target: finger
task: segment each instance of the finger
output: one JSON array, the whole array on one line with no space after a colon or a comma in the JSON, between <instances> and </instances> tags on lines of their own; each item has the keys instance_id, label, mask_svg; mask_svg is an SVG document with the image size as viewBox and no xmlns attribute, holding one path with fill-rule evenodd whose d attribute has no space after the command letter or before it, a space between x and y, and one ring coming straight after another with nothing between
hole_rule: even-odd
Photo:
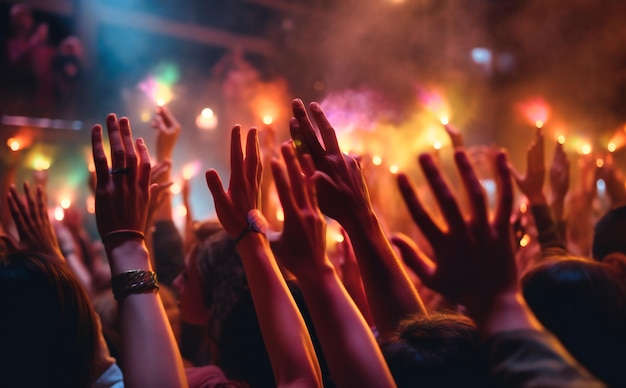
<instances>
[{"instance_id":1,"label":"finger","mask_svg":"<svg viewBox=\"0 0 626 388\"><path fill-rule=\"evenodd\" d=\"M285 219L295 215L297 204L294 198L292 188L290 185L285 166L276 159L271 160L271 167L275 182L278 195L285 215Z\"/></svg>"},{"instance_id":2,"label":"finger","mask_svg":"<svg viewBox=\"0 0 626 388\"><path fill-rule=\"evenodd\" d=\"M229 197L224 190L222 182L220 177L216 170L212 169L205 172L205 178L209 189L213 197L216 211L220 210L224 211L228 211L231 206Z\"/></svg>"},{"instance_id":3,"label":"finger","mask_svg":"<svg viewBox=\"0 0 626 388\"><path fill-rule=\"evenodd\" d=\"M157 108L157 110L158 116L161 120L164 125L165 123L165 128L170 128L174 125L174 121L173 117L168 108L164 106L161 106Z\"/></svg>"},{"instance_id":4,"label":"finger","mask_svg":"<svg viewBox=\"0 0 626 388\"><path fill-rule=\"evenodd\" d=\"M119 124L120 132L125 152L125 165L128 170L127 177L129 183L130 181L129 187L135 187L134 183L137 177L137 164L138 160L137 155L133 141L132 133L130 125L129 118L124 117L119 120Z\"/></svg>"},{"instance_id":5,"label":"finger","mask_svg":"<svg viewBox=\"0 0 626 388\"><path fill-rule=\"evenodd\" d=\"M256 192L258 185L257 177L260 166L260 157L258 143L257 128L251 128L248 132L246 142L246 153L244 163L245 173L245 177L247 181L247 186Z\"/></svg>"},{"instance_id":6,"label":"finger","mask_svg":"<svg viewBox=\"0 0 626 388\"><path fill-rule=\"evenodd\" d=\"M408 177L404 174L399 174L397 179L398 187L410 213L414 221L428 240L435 244L441 242L443 237L443 233L430 216L424 207L416 194L412 184Z\"/></svg>"},{"instance_id":7,"label":"finger","mask_svg":"<svg viewBox=\"0 0 626 388\"><path fill-rule=\"evenodd\" d=\"M37 197L37 203L39 210L38 209L40 218L44 223L49 224L49 219L47 209L47 198L46 194L41 186L42 185L38 185L36 189Z\"/></svg>"},{"instance_id":8,"label":"finger","mask_svg":"<svg viewBox=\"0 0 626 388\"><path fill-rule=\"evenodd\" d=\"M114 170L126 167L125 166L125 161L126 157L119 126L116 115L112 113L108 115L106 121L107 129L110 145L112 164L111 168ZM116 174L119 179L124 174Z\"/></svg>"},{"instance_id":9,"label":"finger","mask_svg":"<svg viewBox=\"0 0 626 388\"><path fill-rule=\"evenodd\" d=\"M97 187L105 187L108 183L110 178L108 162L104 151L103 142L102 127L99 125L95 125L92 129L92 151L96 176L96 183Z\"/></svg>"},{"instance_id":10,"label":"finger","mask_svg":"<svg viewBox=\"0 0 626 388\"><path fill-rule=\"evenodd\" d=\"M157 182L170 170L172 166L172 162L169 160L164 160L164 161L157 163L155 166L151 167L151 178L152 182Z\"/></svg>"},{"instance_id":11,"label":"finger","mask_svg":"<svg viewBox=\"0 0 626 388\"><path fill-rule=\"evenodd\" d=\"M507 154L501 151L496 156L496 175L498 179L499 190L498 199L498 204L494 221L496 227L499 228L508 230L510 217L513 207L513 190L510 171L508 167Z\"/></svg>"},{"instance_id":12,"label":"finger","mask_svg":"<svg viewBox=\"0 0 626 388\"><path fill-rule=\"evenodd\" d=\"M310 206L310 202L307 199L307 195L304 177L299 163L292 148L288 145L281 145L281 150L286 167L293 196L296 206L302 208Z\"/></svg>"},{"instance_id":13,"label":"finger","mask_svg":"<svg viewBox=\"0 0 626 388\"><path fill-rule=\"evenodd\" d=\"M241 144L240 126L238 124L232 128L231 133L230 156L230 165L231 169L230 174L229 191L231 191L238 186L237 183L243 183L244 175L244 171L243 154Z\"/></svg>"},{"instance_id":14,"label":"finger","mask_svg":"<svg viewBox=\"0 0 626 388\"><path fill-rule=\"evenodd\" d=\"M13 252L19 250L19 244L12 236L4 234L0 234L0 239L5 245L8 252Z\"/></svg>"},{"instance_id":15,"label":"finger","mask_svg":"<svg viewBox=\"0 0 626 388\"><path fill-rule=\"evenodd\" d=\"M480 182L476 176L473 168L467 157L466 153L462 151L456 151L454 156L456 164L465 187L468 196L472 211L472 217L474 225L479 228L479 234L484 235L488 227L488 214L484 190Z\"/></svg>"},{"instance_id":16,"label":"finger","mask_svg":"<svg viewBox=\"0 0 626 388\"><path fill-rule=\"evenodd\" d=\"M32 220L39 221L39 217L38 210L34 197L31 195L30 188L28 182L24 182L23 186L24 196L25 199L28 206L29 213L28 217Z\"/></svg>"},{"instance_id":17,"label":"finger","mask_svg":"<svg viewBox=\"0 0 626 388\"><path fill-rule=\"evenodd\" d=\"M29 232L29 228L26 222L26 218L25 207L21 202L18 195L17 191L14 186L11 186L7 200L11 214L13 219L20 238L20 241L24 241L28 239Z\"/></svg>"},{"instance_id":18,"label":"finger","mask_svg":"<svg viewBox=\"0 0 626 388\"><path fill-rule=\"evenodd\" d=\"M294 117L292 117L289 122L290 134L298 155L310 154L310 151L303 140L303 136L298 120Z\"/></svg>"},{"instance_id":19,"label":"finger","mask_svg":"<svg viewBox=\"0 0 626 388\"><path fill-rule=\"evenodd\" d=\"M422 154L419 158L419 163L439 205L440 210L446 221L450 230L461 233L466 232L466 224L455 198L444 179L430 154Z\"/></svg>"},{"instance_id":20,"label":"finger","mask_svg":"<svg viewBox=\"0 0 626 388\"><path fill-rule=\"evenodd\" d=\"M292 104L293 111L296 122L290 121L290 128L294 141L300 141L305 145L307 150L311 153L315 161L319 160L324 156L325 152L320 144L315 132L315 130L308 116L304 105L302 101L298 99L295 99ZM292 126L297 122L297 126Z\"/></svg>"},{"instance_id":21,"label":"finger","mask_svg":"<svg viewBox=\"0 0 626 388\"><path fill-rule=\"evenodd\" d=\"M149 187L151 180L151 165L149 152L147 147L143 138L138 138L136 141L137 150L139 154L139 163L137 176L137 180L139 187L142 192L144 196L149 197Z\"/></svg>"},{"instance_id":22,"label":"finger","mask_svg":"<svg viewBox=\"0 0 626 388\"><path fill-rule=\"evenodd\" d=\"M152 122L151 126L156 130L161 132L165 131L167 127L163 119L160 115L157 115Z\"/></svg>"},{"instance_id":23,"label":"finger","mask_svg":"<svg viewBox=\"0 0 626 388\"><path fill-rule=\"evenodd\" d=\"M410 269L414 271L417 276L426 284L429 284L433 277L435 272L435 265L419 248L411 239L404 235L398 234L391 237L391 243L397 247L400 252L400 255L402 259Z\"/></svg>"},{"instance_id":24,"label":"finger","mask_svg":"<svg viewBox=\"0 0 626 388\"><path fill-rule=\"evenodd\" d=\"M335 131L332 126L328 120L321 107L318 103L314 102L310 104L311 112L320 132L324 145L326 152L333 154L338 154L341 152L340 150Z\"/></svg>"},{"instance_id":25,"label":"finger","mask_svg":"<svg viewBox=\"0 0 626 388\"><path fill-rule=\"evenodd\" d=\"M315 209L319 208L317 197L316 182L324 174L320 172L316 171L311 156L307 154L297 157L299 161L306 178L306 184L308 195L309 200L311 204ZM326 178L330 179L327 175Z\"/></svg>"}]
</instances>

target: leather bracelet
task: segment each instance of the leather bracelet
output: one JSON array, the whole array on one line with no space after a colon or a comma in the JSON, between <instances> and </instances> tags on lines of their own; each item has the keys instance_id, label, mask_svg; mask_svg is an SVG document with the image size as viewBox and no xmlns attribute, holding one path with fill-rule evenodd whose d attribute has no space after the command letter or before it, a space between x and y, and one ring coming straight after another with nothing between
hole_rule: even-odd
<instances>
[{"instance_id":1,"label":"leather bracelet","mask_svg":"<svg viewBox=\"0 0 626 388\"><path fill-rule=\"evenodd\" d=\"M111 281L112 290L115 298L118 302L130 294L134 294L152 292L159 289L156 273L152 271L136 270L133 270L124 272L113 277Z\"/></svg>"}]
</instances>

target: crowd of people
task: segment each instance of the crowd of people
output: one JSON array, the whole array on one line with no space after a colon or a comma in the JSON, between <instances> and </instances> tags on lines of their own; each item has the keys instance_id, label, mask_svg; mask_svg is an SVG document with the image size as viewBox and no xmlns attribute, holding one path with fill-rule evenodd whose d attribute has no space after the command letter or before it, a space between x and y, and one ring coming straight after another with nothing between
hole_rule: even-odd
<instances>
[{"instance_id":1,"label":"crowd of people","mask_svg":"<svg viewBox=\"0 0 626 388\"><path fill-rule=\"evenodd\" d=\"M12 170L2 175L0 274L0 387L209 387L228 386L451 387L626 386L626 334L626 190L624 176L610 157L599 168L583 163L581 169L589 178L585 189L569 190L571 164L562 144L555 142L554 158L547 169L541 128L528 149L526 172L518 173L508 162L506 151L494 150L489 157L497 187L496 206L491 208L459 131L448 125L461 190L455 189L434 154L419 154L418 161L438 206L438 212L426 205L408 174L397 174L397 189L405 202L387 205L405 209L421 232L416 237L388 231L370 199L367 173L356 158L341 151L332 125L317 102L307 106L296 98L289 126L292 139L271 149L259 145L259 130L232 127L228 187L214 168L206 170L206 182L214 202L218 220L194 220L187 187L182 188L188 216L182 233L173 223L171 189L172 156L182 127L167 107L156 108L154 166L144 139L133 139L129 120L110 113L105 125L111 152L105 152L103 127L95 124L91 134L95 172L90 182L95 198L95 216L101 242L91 242L84 228L85 215L76 209L67 212L62 222L49 220L45 186L26 183L18 190ZM612 206L593 226L589 222L596 180L602 178ZM326 247L326 228L330 218L342 226L341 260ZM285 219L280 228L266 218L269 190L276 190ZM514 210L515 184L527 201L526 212ZM589 243L577 241L585 227L594 229ZM549 170L550 193L543 188ZM520 245L520 232L530 241Z\"/></svg>"}]
</instances>

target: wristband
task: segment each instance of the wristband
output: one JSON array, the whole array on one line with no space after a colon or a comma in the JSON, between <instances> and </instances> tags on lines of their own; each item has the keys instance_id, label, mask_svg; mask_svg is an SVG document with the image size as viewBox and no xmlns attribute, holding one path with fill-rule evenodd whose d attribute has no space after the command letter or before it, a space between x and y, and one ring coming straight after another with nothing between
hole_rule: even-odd
<instances>
[{"instance_id":1,"label":"wristband","mask_svg":"<svg viewBox=\"0 0 626 388\"><path fill-rule=\"evenodd\" d=\"M266 234L268 222L261 212L257 209L253 209L248 212L246 219L247 218L248 225L243 229L235 239L235 246L250 232L261 233L264 237Z\"/></svg>"},{"instance_id":2,"label":"wristband","mask_svg":"<svg viewBox=\"0 0 626 388\"><path fill-rule=\"evenodd\" d=\"M151 271L137 270L133 270L124 272L113 277L111 281L112 290L115 298L118 302L130 294L134 294L152 292L159 289L156 273Z\"/></svg>"}]
</instances>

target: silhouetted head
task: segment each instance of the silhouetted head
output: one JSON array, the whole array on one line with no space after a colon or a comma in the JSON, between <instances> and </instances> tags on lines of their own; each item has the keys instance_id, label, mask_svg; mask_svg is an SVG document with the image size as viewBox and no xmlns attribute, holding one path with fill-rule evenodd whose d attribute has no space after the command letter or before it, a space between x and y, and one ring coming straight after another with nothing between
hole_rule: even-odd
<instances>
[{"instance_id":1,"label":"silhouetted head","mask_svg":"<svg viewBox=\"0 0 626 388\"><path fill-rule=\"evenodd\" d=\"M391 338L383 342L381 349L398 387L438 387L483 386L488 385L487 368L481 350L481 341L477 327L469 318L458 314L433 313L429 316L417 315L405 320L399 325L398 332Z\"/></svg>"},{"instance_id":2,"label":"silhouetted head","mask_svg":"<svg viewBox=\"0 0 626 388\"><path fill-rule=\"evenodd\" d=\"M528 304L542 324L556 336L575 358L597 377L613 386L626 386L626 375L623 370L626 360L626 286L614 266L584 258L570 257L555 258L538 265L523 276L522 280L523 294Z\"/></svg>"},{"instance_id":3,"label":"silhouetted head","mask_svg":"<svg viewBox=\"0 0 626 388\"><path fill-rule=\"evenodd\" d=\"M593 258L600 261L609 254L619 252L626 255L626 205L618 208L611 210L598 220L594 228L594 233L592 245L592 254Z\"/></svg>"},{"instance_id":4,"label":"silhouetted head","mask_svg":"<svg viewBox=\"0 0 626 388\"><path fill-rule=\"evenodd\" d=\"M5 387L32 386L89 387L97 376L93 376L97 339L97 329L96 318L85 291L66 264L40 254L18 251L0 257L0 386Z\"/></svg>"}]
</instances>

